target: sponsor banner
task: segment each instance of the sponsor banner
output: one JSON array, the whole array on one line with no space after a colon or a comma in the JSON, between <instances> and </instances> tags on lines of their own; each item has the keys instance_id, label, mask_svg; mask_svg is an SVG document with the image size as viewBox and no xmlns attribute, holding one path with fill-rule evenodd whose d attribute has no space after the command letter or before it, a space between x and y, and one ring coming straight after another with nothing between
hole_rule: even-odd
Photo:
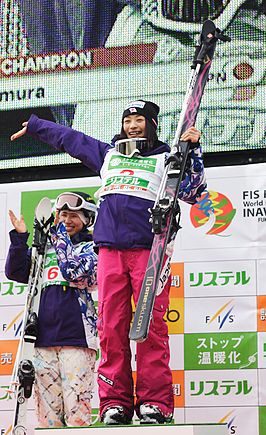
<instances>
[{"instance_id":1,"label":"sponsor banner","mask_svg":"<svg viewBox=\"0 0 266 435\"><path fill-rule=\"evenodd\" d=\"M172 373L173 390L174 398L174 407L177 408L183 408L185 403L185 388L184 375L184 371L182 370L173 370Z\"/></svg>"},{"instance_id":2,"label":"sponsor banner","mask_svg":"<svg viewBox=\"0 0 266 435\"><path fill-rule=\"evenodd\" d=\"M266 259L258 259L257 262L257 281L258 279L257 288L257 294L260 295L266 295Z\"/></svg>"},{"instance_id":3,"label":"sponsor banner","mask_svg":"<svg viewBox=\"0 0 266 435\"><path fill-rule=\"evenodd\" d=\"M10 377L8 376L0 376L0 408L3 409L8 410L12 410L12 412L15 408L15 399L14 394L13 394L9 392L10 382ZM34 410L35 408L35 403L32 395L30 399L28 401L28 405L27 405L29 410Z\"/></svg>"},{"instance_id":4,"label":"sponsor banner","mask_svg":"<svg viewBox=\"0 0 266 435\"><path fill-rule=\"evenodd\" d=\"M184 370L207 370L244 369L248 368L251 369L257 368L258 364L257 339L257 332L236 332L232 333L228 332L218 332L220 333L204 334L200 333L194 334L185 334L184 339L184 353L185 355Z\"/></svg>"},{"instance_id":5,"label":"sponsor banner","mask_svg":"<svg viewBox=\"0 0 266 435\"><path fill-rule=\"evenodd\" d=\"M212 191L210 187L201 197L197 203L191 207L190 212L190 216L192 224L196 228L200 228L204 225L205 233L208 235L216 235L226 231L230 225L236 214L236 210L233 205L229 197L219 191L213 190Z\"/></svg>"},{"instance_id":6,"label":"sponsor banner","mask_svg":"<svg viewBox=\"0 0 266 435\"><path fill-rule=\"evenodd\" d=\"M7 213L7 193L5 192L0 192L0 201L1 205L0 210L0 232L1 236L0 251L0 260L4 260L5 258L5 250L7 238L8 236L6 231Z\"/></svg>"},{"instance_id":7,"label":"sponsor banner","mask_svg":"<svg viewBox=\"0 0 266 435\"><path fill-rule=\"evenodd\" d=\"M266 368L266 332L258 332L258 367L261 368Z\"/></svg>"},{"instance_id":8,"label":"sponsor banner","mask_svg":"<svg viewBox=\"0 0 266 435\"><path fill-rule=\"evenodd\" d=\"M166 313L164 317L164 319L167 323L168 329L169 334L182 334L184 331L184 299L182 298L176 298L170 297L169 307L167 308Z\"/></svg>"},{"instance_id":9,"label":"sponsor banner","mask_svg":"<svg viewBox=\"0 0 266 435\"><path fill-rule=\"evenodd\" d=\"M185 406L202 407L215 407L224 406L225 402L229 406L252 406L257 405L258 395L257 370L253 369L249 370L232 370L220 371L216 370L210 371L185 371Z\"/></svg>"},{"instance_id":10,"label":"sponsor banner","mask_svg":"<svg viewBox=\"0 0 266 435\"><path fill-rule=\"evenodd\" d=\"M21 335L21 331L23 319L24 311L24 307L19 306L11 307L5 307L1 308L0 332L0 340L19 340Z\"/></svg>"},{"instance_id":11,"label":"sponsor banner","mask_svg":"<svg viewBox=\"0 0 266 435\"><path fill-rule=\"evenodd\" d=\"M256 297L249 297L244 296L232 298L230 297L224 298L220 297L216 298L206 298L202 299L198 298L187 298L185 301L185 333L202 332L208 333L213 332L223 332L227 331L231 332L236 331L242 331L246 332L251 331L257 331L257 326L256 315L257 311L256 306Z\"/></svg>"},{"instance_id":12,"label":"sponsor banner","mask_svg":"<svg viewBox=\"0 0 266 435\"><path fill-rule=\"evenodd\" d=\"M263 407L259 407L259 435L264 435L266 426L266 406L261 406Z\"/></svg>"},{"instance_id":13,"label":"sponsor banner","mask_svg":"<svg viewBox=\"0 0 266 435\"><path fill-rule=\"evenodd\" d=\"M257 328L259 332L263 332L266 331L266 295L262 295L257 297Z\"/></svg>"},{"instance_id":14,"label":"sponsor banner","mask_svg":"<svg viewBox=\"0 0 266 435\"><path fill-rule=\"evenodd\" d=\"M12 435L13 412L8 410L0 410L0 434L3 435ZM34 430L38 425L37 418L35 413L33 410L29 410L27 414L27 427L28 425L27 435L34 435Z\"/></svg>"},{"instance_id":15,"label":"sponsor banner","mask_svg":"<svg viewBox=\"0 0 266 435\"><path fill-rule=\"evenodd\" d=\"M258 370L258 376L259 392L258 390L259 395L259 399L258 404L261 406L266 406L266 369L263 368Z\"/></svg>"},{"instance_id":16,"label":"sponsor banner","mask_svg":"<svg viewBox=\"0 0 266 435\"><path fill-rule=\"evenodd\" d=\"M210 191L215 191L216 185L220 196L205 195L200 212L209 210L214 197L216 216L202 224L203 217L198 211L191 215L191 206L182 203L183 215L182 229L178 234L172 264L172 280L170 294L170 304L165 316L170 336L170 364L173 374L173 388L175 403L175 418L177 423L203 422L227 422L229 434L246 435L265 435L266 383L266 297L265 287L266 277L265 240L261 226L266 224L256 220L255 212L247 211L252 205L243 201L248 197L260 202L252 208L262 207L262 188L253 186L260 179L264 184L266 164L238 168L207 168ZM26 287L7 280L4 274L4 260L9 239L7 235L5 240L1 239L0 247L3 257L0 261L0 301L1 308L0 333L0 421L3 411L12 409L11 400L7 395L6 386L12 370L18 344L19 326L19 313L23 308ZM77 189L93 194L99 186L99 177L59 180L0 185L0 194L5 196L6 211L2 217L5 235L11 227L6 213L10 207L19 215L21 194L21 205L28 227L31 231L35 206L43 196L47 196L53 200L63 191ZM99 402L96 378L91 407L98 412ZM135 343L131 343L134 380L136 376ZM223 216L224 224L219 221L218 216ZM97 301L97 292L93 296Z\"/></svg>"},{"instance_id":17,"label":"sponsor banner","mask_svg":"<svg viewBox=\"0 0 266 435\"><path fill-rule=\"evenodd\" d=\"M222 406L224 407L210 408L194 408L186 407L186 418L185 424L191 424L206 423L206 415L208 415L208 421L211 423L227 423L228 435L251 435L258 433L258 411L257 407L230 407ZM263 435L262 431L259 435Z\"/></svg>"},{"instance_id":18,"label":"sponsor banner","mask_svg":"<svg viewBox=\"0 0 266 435\"><path fill-rule=\"evenodd\" d=\"M266 245L266 226L264 225L266 216L265 196L266 186L266 176L261 170L266 167L264 163L255 174L252 167L245 167L245 176L240 172L240 168L232 167L226 167L217 175L217 168L207 168L208 191L202 196L199 202L191 207L183 206L182 201L183 221L182 230L177 234L180 239L180 251L190 250L189 255L184 254L183 261L194 261L202 256L202 252L195 252L195 250L204 250L204 258L212 262L214 253L216 259L241 259L252 258L253 251L256 259L265 256L265 249L260 249Z\"/></svg>"},{"instance_id":19,"label":"sponsor banner","mask_svg":"<svg viewBox=\"0 0 266 435\"><path fill-rule=\"evenodd\" d=\"M24 304L25 298L27 291L27 284L20 283L13 281L7 279L4 273L5 272L0 272L0 305L1 307L5 306L14 305L20 305Z\"/></svg>"},{"instance_id":20,"label":"sponsor banner","mask_svg":"<svg viewBox=\"0 0 266 435\"><path fill-rule=\"evenodd\" d=\"M174 423L177 424L184 424L185 422L185 408L174 408L174 415L173 413Z\"/></svg>"},{"instance_id":21,"label":"sponsor banner","mask_svg":"<svg viewBox=\"0 0 266 435\"><path fill-rule=\"evenodd\" d=\"M170 297L175 298L183 298L184 296L184 263L176 263L172 262L171 265L171 277L172 275L171 282Z\"/></svg>"},{"instance_id":22,"label":"sponsor banner","mask_svg":"<svg viewBox=\"0 0 266 435\"><path fill-rule=\"evenodd\" d=\"M209 262L190 263L185 263L185 296L188 297L234 296L245 295L256 295L256 265L255 261L215 261Z\"/></svg>"},{"instance_id":23,"label":"sponsor banner","mask_svg":"<svg viewBox=\"0 0 266 435\"><path fill-rule=\"evenodd\" d=\"M182 334L178 334L176 335L170 335L169 337L170 351L171 349L170 356L170 368L173 370L184 370L184 335Z\"/></svg>"},{"instance_id":24,"label":"sponsor banner","mask_svg":"<svg viewBox=\"0 0 266 435\"><path fill-rule=\"evenodd\" d=\"M17 350L19 342L19 340L0 340L0 375L10 375L12 374L13 368L15 362Z\"/></svg>"}]
</instances>

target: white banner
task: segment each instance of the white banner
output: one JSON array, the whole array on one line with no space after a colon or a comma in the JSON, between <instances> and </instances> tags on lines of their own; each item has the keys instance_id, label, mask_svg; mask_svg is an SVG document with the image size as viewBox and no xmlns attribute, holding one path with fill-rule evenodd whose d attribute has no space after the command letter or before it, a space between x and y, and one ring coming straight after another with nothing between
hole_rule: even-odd
<instances>
[{"instance_id":1,"label":"white banner","mask_svg":"<svg viewBox=\"0 0 266 435\"><path fill-rule=\"evenodd\" d=\"M266 280L265 269L266 222L263 216L266 205L266 164L211 168L207 169L208 190L197 204L192 207L182 203L182 227L177 236L172 264L172 285L170 295L170 305L165 317L169 329L171 354L170 364L173 374L173 385L176 423L213 422L227 422L229 435L263 435L266 404ZM7 209L13 209L16 214L23 213L30 232L35 205L46 195L53 200L61 190L86 189L93 195L101 183L98 177L87 178L43 181L0 185L0 192L4 205L1 209L2 236L0 243L0 303L1 307L0 326L0 392L0 417L5 416L1 427L8 428L11 423L11 401L6 395L6 386L11 373L20 331L21 316L27 286L7 280L4 274L5 257L9 246L8 232L11 228L7 213ZM94 412L98 412L99 400L96 384L92 404ZM135 377L135 344L132 342L132 368Z\"/></svg>"}]
</instances>

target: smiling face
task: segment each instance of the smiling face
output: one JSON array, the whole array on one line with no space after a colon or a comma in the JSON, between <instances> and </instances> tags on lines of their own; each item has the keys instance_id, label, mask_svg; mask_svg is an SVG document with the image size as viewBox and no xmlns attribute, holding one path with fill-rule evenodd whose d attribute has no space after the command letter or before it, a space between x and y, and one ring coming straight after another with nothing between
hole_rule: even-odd
<instances>
[{"instance_id":1,"label":"smiling face","mask_svg":"<svg viewBox=\"0 0 266 435\"><path fill-rule=\"evenodd\" d=\"M61 211L60 212L59 217L59 221L65 223L66 229L67 232L70 237L73 236L82 230L84 224L83 223L79 216L76 212L65 210Z\"/></svg>"},{"instance_id":2,"label":"smiling face","mask_svg":"<svg viewBox=\"0 0 266 435\"><path fill-rule=\"evenodd\" d=\"M123 120L123 128L127 138L131 138L140 137L140 138L145 137L146 125L146 120L144 116L137 114L133 114L135 115L130 115L125 117Z\"/></svg>"}]
</instances>

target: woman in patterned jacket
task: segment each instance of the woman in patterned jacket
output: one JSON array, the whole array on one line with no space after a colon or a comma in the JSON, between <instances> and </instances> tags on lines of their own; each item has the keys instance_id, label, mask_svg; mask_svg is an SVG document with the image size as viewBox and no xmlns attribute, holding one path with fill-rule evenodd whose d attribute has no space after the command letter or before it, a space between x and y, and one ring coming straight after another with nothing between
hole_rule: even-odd
<instances>
[{"instance_id":1,"label":"woman in patterned jacket","mask_svg":"<svg viewBox=\"0 0 266 435\"><path fill-rule=\"evenodd\" d=\"M94 382L94 372L97 348L96 325L96 314L91 292L96 285L95 268L97 260L91 235L88 229L94 222L96 210L95 204L90 196L82 192L66 192L59 195L56 201L56 211L55 225L51 227L44 265L41 298L38 315L38 332L35 348L34 366L36 375L35 388L36 409L39 427L86 426L91 424L91 400ZM22 215L19 220L10 209L9 214L11 222L14 228L10 233L11 244L9 250L5 269L6 275L9 279L26 283L29 277L31 258L31 251L26 243L29 235Z\"/></svg>"}]
</instances>

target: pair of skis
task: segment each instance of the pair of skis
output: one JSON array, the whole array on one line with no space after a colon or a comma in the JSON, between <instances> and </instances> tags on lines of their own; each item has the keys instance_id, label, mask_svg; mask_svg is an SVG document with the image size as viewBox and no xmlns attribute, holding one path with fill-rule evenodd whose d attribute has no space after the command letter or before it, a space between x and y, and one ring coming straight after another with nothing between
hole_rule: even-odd
<instances>
[{"instance_id":1,"label":"pair of skis","mask_svg":"<svg viewBox=\"0 0 266 435\"><path fill-rule=\"evenodd\" d=\"M33 230L33 239L31 257L31 264L27 292L22 325L22 335L19 344L10 385L10 393L14 395L16 401L12 426L14 435L26 435L27 431L26 416L27 412L28 400L32 394L33 385L35 378L35 372L33 363L34 347L38 331L38 312L41 293L42 278L47 238L49 229L53 222L54 218L52 214L52 204L49 198L43 198L36 207Z\"/></svg>"},{"instance_id":2,"label":"pair of skis","mask_svg":"<svg viewBox=\"0 0 266 435\"><path fill-rule=\"evenodd\" d=\"M171 255L167 257L166 264L164 265L167 244L173 242L179 229L180 209L178 202L178 197L181 183L189 154L190 146L190 142L181 142L180 137L189 127L194 126L199 109L201 100L208 77L217 41L230 41L230 38L222 34L216 27L211 20L206 20L203 25L198 44L197 44L192 65L192 69L184 102L169 158L167 163L154 206L151 210L151 221L154 234L154 238L148 262L129 337L132 340L139 342L143 341L147 338L154 304L156 296L160 291L165 282L170 270L170 259Z\"/></svg>"}]
</instances>

